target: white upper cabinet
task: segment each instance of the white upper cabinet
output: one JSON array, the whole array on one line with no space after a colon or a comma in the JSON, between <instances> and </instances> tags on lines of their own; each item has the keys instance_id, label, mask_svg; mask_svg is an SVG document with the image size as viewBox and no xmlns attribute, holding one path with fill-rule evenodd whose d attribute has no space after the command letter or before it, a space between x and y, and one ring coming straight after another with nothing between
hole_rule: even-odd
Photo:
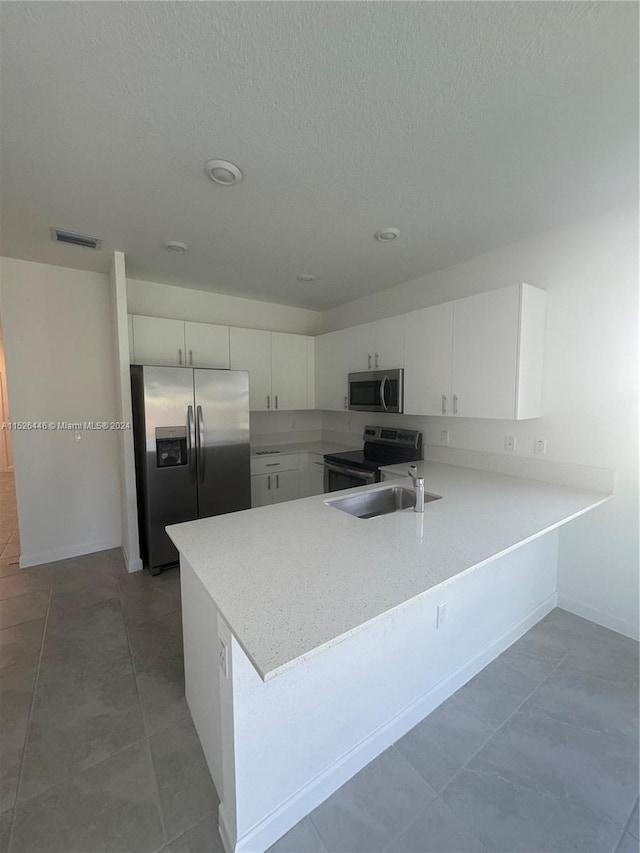
<instances>
[{"instance_id":1,"label":"white upper cabinet","mask_svg":"<svg viewBox=\"0 0 640 853\"><path fill-rule=\"evenodd\" d=\"M464 417L507 419L521 419L539 417L541 413L542 371L546 292L524 284L480 294L455 301L453 307L452 414Z\"/></svg>"},{"instance_id":2,"label":"white upper cabinet","mask_svg":"<svg viewBox=\"0 0 640 853\"><path fill-rule=\"evenodd\" d=\"M271 383L273 399L271 404L272 408L289 410L304 409L309 407L308 392L308 363L307 336L282 333L271 333L271 362L272 376Z\"/></svg>"},{"instance_id":3,"label":"white upper cabinet","mask_svg":"<svg viewBox=\"0 0 640 853\"><path fill-rule=\"evenodd\" d=\"M404 413L427 415L451 414L453 315L453 303L450 302L412 312L404 316L404 346L405 350L404 397Z\"/></svg>"},{"instance_id":4,"label":"white upper cabinet","mask_svg":"<svg viewBox=\"0 0 640 853\"><path fill-rule=\"evenodd\" d=\"M398 315L373 323L373 350L372 369L395 369L403 367L405 358L405 315Z\"/></svg>"},{"instance_id":5,"label":"white upper cabinet","mask_svg":"<svg viewBox=\"0 0 640 853\"><path fill-rule=\"evenodd\" d=\"M131 355L133 362L138 364L168 366L185 366L185 349L184 322L179 320L133 315L133 351Z\"/></svg>"},{"instance_id":6,"label":"white upper cabinet","mask_svg":"<svg viewBox=\"0 0 640 853\"><path fill-rule=\"evenodd\" d=\"M317 408L325 410L342 410L347 408L347 379L343 348L344 350L345 335L343 330L322 334L316 338L316 402Z\"/></svg>"},{"instance_id":7,"label":"white upper cabinet","mask_svg":"<svg viewBox=\"0 0 640 853\"><path fill-rule=\"evenodd\" d=\"M185 349L187 366L203 368L215 368L228 369L230 365L230 331L228 326L186 321L185 326Z\"/></svg>"},{"instance_id":8,"label":"white upper cabinet","mask_svg":"<svg viewBox=\"0 0 640 853\"><path fill-rule=\"evenodd\" d=\"M314 368L313 350L309 345L308 336L230 327L230 338L231 368L249 370L250 411L307 409L313 406L313 378L309 374Z\"/></svg>"},{"instance_id":9,"label":"white upper cabinet","mask_svg":"<svg viewBox=\"0 0 640 853\"><path fill-rule=\"evenodd\" d=\"M255 411L269 410L272 406L271 373L271 333L267 331L230 327L230 357L231 369L249 370L250 410Z\"/></svg>"},{"instance_id":10,"label":"white upper cabinet","mask_svg":"<svg viewBox=\"0 0 640 853\"><path fill-rule=\"evenodd\" d=\"M347 408L347 377L350 372L363 372L367 370L369 359L373 364L373 323L319 335L316 339L316 408L327 410L343 410Z\"/></svg>"}]
</instances>

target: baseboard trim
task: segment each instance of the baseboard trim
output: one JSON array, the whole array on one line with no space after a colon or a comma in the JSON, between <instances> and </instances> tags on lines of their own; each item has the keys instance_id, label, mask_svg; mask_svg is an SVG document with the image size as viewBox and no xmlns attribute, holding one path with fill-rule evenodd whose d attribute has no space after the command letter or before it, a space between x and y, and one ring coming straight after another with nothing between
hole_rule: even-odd
<instances>
[{"instance_id":1,"label":"baseboard trim","mask_svg":"<svg viewBox=\"0 0 640 853\"><path fill-rule=\"evenodd\" d=\"M20 568L25 568L79 556L116 548L120 548L121 544L120 540L104 540L100 541L82 544L71 547L60 548L34 554L21 554L19 562Z\"/></svg>"},{"instance_id":2,"label":"baseboard trim","mask_svg":"<svg viewBox=\"0 0 640 853\"><path fill-rule=\"evenodd\" d=\"M613 615L585 603L564 595L558 593L558 607L616 632L624 635L636 640L640 639L639 625L632 622Z\"/></svg>"},{"instance_id":3,"label":"baseboard trim","mask_svg":"<svg viewBox=\"0 0 640 853\"><path fill-rule=\"evenodd\" d=\"M225 853L234 853L234 848L227 825L223 808L223 804L220 804L218 811L218 829Z\"/></svg>"},{"instance_id":4,"label":"baseboard trim","mask_svg":"<svg viewBox=\"0 0 640 853\"><path fill-rule=\"evenodd\" d=\"M232 837L224 821L224 812L221 804L219 813L219 827L226 853L262 853L360 770L410 730L551 611L557 604L557 594L553 593L529 613L411 704L400 711L290 797L233 844Z\"/></svg>"}]
</instances>

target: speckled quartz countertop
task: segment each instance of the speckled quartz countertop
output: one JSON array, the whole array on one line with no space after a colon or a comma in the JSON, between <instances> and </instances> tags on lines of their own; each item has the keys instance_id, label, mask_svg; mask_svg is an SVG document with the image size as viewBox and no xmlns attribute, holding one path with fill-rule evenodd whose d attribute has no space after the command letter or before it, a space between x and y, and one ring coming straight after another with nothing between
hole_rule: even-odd
<instances>
[{"instance_id":1,"label":"speckled quartz countertop","mask_svg":"<svg viewBox=\"0 0 640 853\"><path fill-rule=\"evenodd\" d=\"M426 489L444 498L426 505L424 515L410 509L371 519L359 519L326 504L325 500L348 494L343 491L171 526L167 532L206 588L236 638L264 681L353 633L372 620L463 573L468 572L604 502L609 495L428 461L425 465ZM383 483L365 489L385 488Z\"/></svg>"},{"instance_id":2,"label":"speckled quartz countertop","mask_svg":"<svg viewBox=\"0 0 640 853\"><path fill-rule=\"evenodd\" d=\"M262 446L251 446L251 457L259 457L268 453L295 453L306 452L323 455L327 454L360 449L356 446L352 446L320 441L313 442L303 442L283 444L278 444Z\"/></svg>"}]
</instances>

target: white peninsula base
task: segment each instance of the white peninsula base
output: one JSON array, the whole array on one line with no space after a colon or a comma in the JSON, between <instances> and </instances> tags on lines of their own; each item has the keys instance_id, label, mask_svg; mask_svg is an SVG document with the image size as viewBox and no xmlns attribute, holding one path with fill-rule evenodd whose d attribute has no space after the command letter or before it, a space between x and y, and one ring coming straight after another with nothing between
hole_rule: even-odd
<instances>
[{"instance_id":1,"label":"white peninsula base","mask_svg":"<svg viewBox=\"0 0 640 853\"><path fill-rule=\"evenodd\" d=\"M220 615L213 600L185 557L181 553L181 576L187 701L220 799L219 828L227 853L262 853L359 770L396 741L556 606L558 531L553 530L469 572L465 572L369 622L318 653L302 659L270 679L263 681ZM437 606L447 602L447 620L437 628Z\"/></svg>"}]
</instances>

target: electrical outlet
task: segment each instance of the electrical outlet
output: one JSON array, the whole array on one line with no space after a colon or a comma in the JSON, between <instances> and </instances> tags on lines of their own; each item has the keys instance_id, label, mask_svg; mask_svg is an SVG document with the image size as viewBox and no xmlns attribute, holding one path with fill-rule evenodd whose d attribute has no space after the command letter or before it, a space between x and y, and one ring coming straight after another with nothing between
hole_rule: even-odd
<instances>
[{"instance_id":1,"label":"electrical outlet","mask_svg":"<svg viewBox=\"0 0 640 853\"><path fill-rule=\"evenodd\" d=\"M514 452L516 447L516 437L512 435L505 435L504 446L505 451L510 452Z\"/></svg>"},{"instance_id":2,"label":"electrical outlet","mask_svg":"<svg viewBox=\"0 0 640 853\"><path fill-rule=\"evenodd\" d=\"M437 609L436 628L440 628L445 624L447 617L447 602L443 602L438 605Z\"/></svg>"},{"instance_id":3,"label":"electrical outlet","mask_svg":"<svg viewBox=\"0 0 640 853\"><path fill-rule=\"evenodd\" d=\"M448 429L442 429L440 435L441 444L446 445L450 444L449 443L450 438L450 434Z\"/></svg>"},{"instance_id":4,"label":"electrical outlet","mask_svg":"<svg viewBox=\"0 0 640 853\"><path fill-rule=\"evenodd\" d=\"M536 438L534 441L534 453L540 455L546 455L547 443L546 439Z\"/></svg>"},{"instance_id":5,"label":"electrical outlet","mask_svg":"<svg viewBox=\"0 0 640 853\"><path fill-rule=\"evenodd\" d=\"M228 662L227 645L223 638L219 636L219 667L226 679L228 676Z\"/></svg>"}]
</instances>

